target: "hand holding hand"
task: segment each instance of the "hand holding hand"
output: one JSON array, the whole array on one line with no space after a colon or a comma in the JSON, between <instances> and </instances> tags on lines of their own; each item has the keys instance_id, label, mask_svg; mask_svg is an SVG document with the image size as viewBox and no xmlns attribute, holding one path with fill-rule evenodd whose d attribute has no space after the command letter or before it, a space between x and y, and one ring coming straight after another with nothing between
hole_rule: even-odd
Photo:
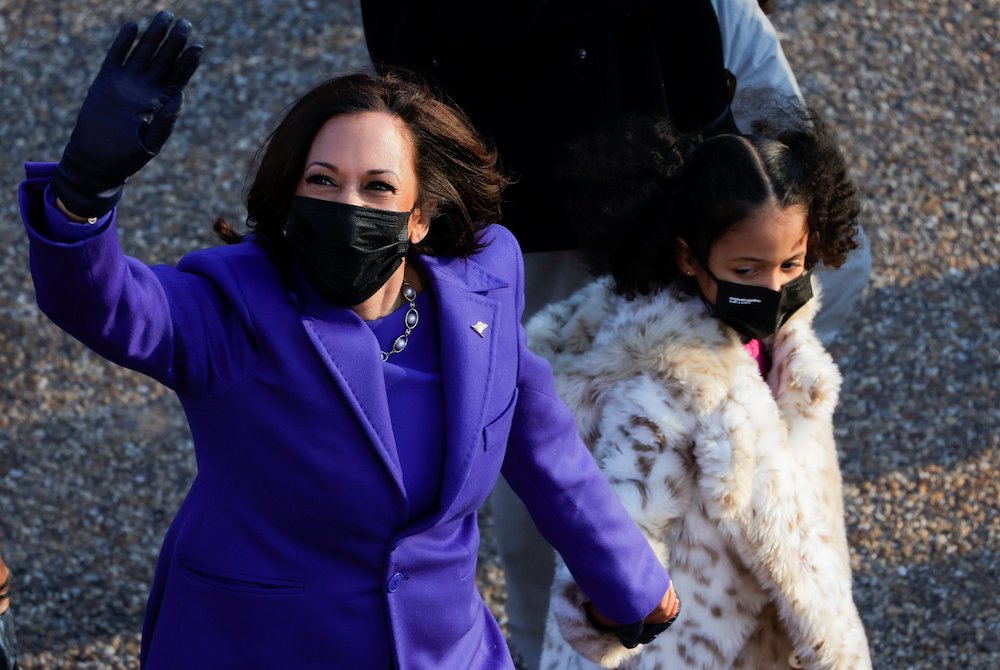
<instances>
[{"instance_id":1,"label":"hand holding hand","mask_svg":"<svg viewBox=\"0 0 1000 670\"><path fill-rule=\"evenodd\" d=\"M199 44L186 47L192 25L184 19L176 22L169 11L161 11L154 18L132 50L139 29L134 21L124 24L111 46L78 114L77 122L53 180L55 193L68 211L80 217L102 216L117 204L126 181L158 153L170 135L183 101L183 89L198 67L203 49Z\"/></svg>"},{"instance_id":2,"label":"hand holding hand","mask_svg":"<svg viewBox=\"0 0 1000 670\"><path fill-rule=\"evenodd\" d=\"M618 624L606 618L588 601L584 606L587 617L593 626L599 630L617 635L625 647L631 649L641 644L649 643L658 635L667 629L676 620L680 612L680 602L671 583L658 606L642 621L624 625Z\"/></svg>"},{"instance_id":3,"label":"hand holding hand","mask_svg":"<svg viewBox=\"0 0 1000 670\"><path fill-rule=\"evenodd\" d=\"M680 610L680 602L674 590L672 581L659 604L643 621L648 624L665 624L669 625L678 617Z\"/></svg>"}]
</instances>

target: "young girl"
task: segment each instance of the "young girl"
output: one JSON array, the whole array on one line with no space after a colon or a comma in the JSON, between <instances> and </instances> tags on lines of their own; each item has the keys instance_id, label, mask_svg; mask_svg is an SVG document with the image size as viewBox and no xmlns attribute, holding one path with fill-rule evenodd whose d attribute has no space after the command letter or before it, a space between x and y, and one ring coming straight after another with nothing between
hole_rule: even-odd
<instances>
[{"instance_id":1,"label":"young girl","mask_svg":"<svg viewBox=\"0 0 1000 670\"><path fill-rule=\"evenodd\" d=\"M541 667L566 669L602 666L629 668L871 668L865 633L852 597L839 468L831 424L842 378L810 327L818 306L809 271L817 261L838 267L856 243L858 205L841 156L816 115L788 112L780 122L757 122L749 135L719 135L688 147L652 123L580 148L594 156L618 155L618 161L591 163L593 189L581 207L581 226L600 218L605 231L629 221L623 233L598 239L601 248L613 249L608 275L539 314L528 324L529 346L552 363L560 394L575 412L580 432L624 503L672 575L684 607L673 626L648 645L629 651L589 616L586 598L562 564L557 566ZM616 207L586 207L609 192Z\"/></svg>"}]
</instances>

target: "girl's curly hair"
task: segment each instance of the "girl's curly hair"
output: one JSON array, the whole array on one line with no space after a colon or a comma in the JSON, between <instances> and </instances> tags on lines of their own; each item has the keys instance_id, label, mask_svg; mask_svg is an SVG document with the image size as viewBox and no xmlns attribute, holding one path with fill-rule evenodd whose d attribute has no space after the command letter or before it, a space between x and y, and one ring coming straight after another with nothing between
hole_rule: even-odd
<instances>
[{"instance_id":1,"label":"girl's curly hair","mask_svg":"<svg viewBox=\"0 0 1000 670\"><path fill-rule=\"evenodd\" d=\"M569 208L586 235L589 261L593 272L612 274L617 292L626 295L647 294L682 277L677 265L676 239L683 239L702 262L706 262L711 248L730 228L773 199L780 206L805 205L809 232L806 262L808 268L819 262L838 268L857 245L859 203L843 157L829 129L816 112L793 102L773 106L751 123L748 135L724 134L705 139L680 136L663 120L635 119L589 136L572 145L560 170Z\"/></svg>"}]
</instances>

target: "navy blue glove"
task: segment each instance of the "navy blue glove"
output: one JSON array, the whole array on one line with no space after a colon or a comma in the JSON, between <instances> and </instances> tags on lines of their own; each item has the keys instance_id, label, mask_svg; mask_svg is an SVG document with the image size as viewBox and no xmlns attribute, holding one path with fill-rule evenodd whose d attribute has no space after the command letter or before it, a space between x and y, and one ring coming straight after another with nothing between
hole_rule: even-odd
<instances>
[{"instance_id":1,"label":"navy blue glove","mask_svg":"<svg viewBox=\"0 0 1000 670\"><path fill-rule=\"evenodd\" d=\"M91 85L78 115L76 124L52 182L56 194L68 211L80 217L98 217L110 211L120 199L126 181L158 153L171 133L183 101L183 89L198 67L203 47L199 45L186 46L192 25L184 19L176 22L169 11L161 11L153 19L130 54L138 32L137 24L131 21L123 25L108 52L97 76Z\"/></svg>"}]
</instances>

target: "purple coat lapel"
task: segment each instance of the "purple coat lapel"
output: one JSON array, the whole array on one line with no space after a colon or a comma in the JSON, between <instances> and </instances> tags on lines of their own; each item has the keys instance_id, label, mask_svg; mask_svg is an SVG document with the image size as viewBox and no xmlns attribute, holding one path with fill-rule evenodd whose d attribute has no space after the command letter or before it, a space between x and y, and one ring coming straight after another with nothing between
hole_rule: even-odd
<instances>
[{"instance_id":1,"label":"purple coat lapel","mask_svg":"<svg viewBox=\"0 0 1000 670\"><path fill-rule=\"evenodd\" d=\"M350 408L379 456L388 469L400 494L404 495L403 481L390 419L378 345L374 335L354 312L344 309L329 308L324 310L322 321L307 315L302 317L302 324L310 340L331 374Z\"/></svg>"},{"instance_id":2,"label":"purple coat lapel","mask_svg":"<svg viewBox=\"0 0 1000 670\"><path fill-rule=\"evenodd\" d=\"M489 327L498 322L499 302L487 295L489 290L507 287L506 282L492 274L473 260L418 257L429 278L437 299L445 409L446 432L444 486L434 523L448 513L469 476L472 452L482 442L478 438L486 419L496 354L498 329ZM319 305L310 296L306 301L306 313L302 318L303 327L379 457L388 469L401 495L405 495L399 461L388 409L383 373L376 338L359 317L349 310ZM481 322L487 325L481 335L473 326Z\"/></svg>"},{"instance_id":3,"label":"purple coat lapel","mask_svg":"<svg viewBox=\"0 0 1000 670\"><path fill-rule=\"evenodd\" d=\"M497 336L500 329L490 325L498 324L500 302L488 295L489 290L508 287L508 283L497 277L473 260L422 257L423 264L429 275L437 297L445 409L446 445L444 484L440 501L440 509L435 521L449 514L470 474L473 450L481 447L481 434L490 404L494 367L497 357ZM481 335L473 326L480 323L487 324Z\"/></svg>"}]
</instances>

